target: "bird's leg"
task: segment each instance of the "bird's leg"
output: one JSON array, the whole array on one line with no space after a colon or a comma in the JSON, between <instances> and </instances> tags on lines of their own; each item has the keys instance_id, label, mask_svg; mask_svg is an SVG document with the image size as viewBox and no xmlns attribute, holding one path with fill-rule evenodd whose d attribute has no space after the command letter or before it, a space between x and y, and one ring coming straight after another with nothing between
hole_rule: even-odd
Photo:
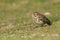
<instances>
[{"instance_id":1,"label":"bird's leg","mask_svg":"<svg viewBox=\"0 0 60 40\"><path fill-rule=\"evenodd\" d=\"M41 26L39 27L44 27L44 23L43 23L39 25Z\"/></svg>"}]
</instances>

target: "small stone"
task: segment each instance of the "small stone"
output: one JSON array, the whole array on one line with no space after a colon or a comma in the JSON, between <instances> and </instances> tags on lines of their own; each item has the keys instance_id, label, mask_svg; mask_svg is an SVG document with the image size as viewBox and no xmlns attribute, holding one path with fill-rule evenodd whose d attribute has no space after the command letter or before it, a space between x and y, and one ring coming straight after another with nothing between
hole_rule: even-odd
<instances>
[{"instance_id":1,"label":"small stone","mask_svg":"<svg viewBox=\"0 0 60 40\"><path fill-rule=\"evenodd\" d=\"M52 14L50 12L46 12L45 15L50 16Z\"/></svg>"}]
</instances>

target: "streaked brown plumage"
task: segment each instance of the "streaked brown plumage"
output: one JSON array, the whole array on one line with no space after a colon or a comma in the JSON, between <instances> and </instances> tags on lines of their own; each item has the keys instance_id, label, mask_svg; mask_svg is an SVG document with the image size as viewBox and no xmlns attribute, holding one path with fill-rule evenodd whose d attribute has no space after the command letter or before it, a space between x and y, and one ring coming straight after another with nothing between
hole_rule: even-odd
<instances>
[{"instance_id":1,"label":"streaked brown plumage","mask_svg":"<svg viewBox=\"0 0 60 40\"><path fill-rule=\"evenodd\" d=\"M50 25L51 25L51 23L49 19L45 16L41 14L38 12L34 12L33 14L32 12L32 17L34 22L42 26L45 24Z\"/></svg>"}]
</instances>

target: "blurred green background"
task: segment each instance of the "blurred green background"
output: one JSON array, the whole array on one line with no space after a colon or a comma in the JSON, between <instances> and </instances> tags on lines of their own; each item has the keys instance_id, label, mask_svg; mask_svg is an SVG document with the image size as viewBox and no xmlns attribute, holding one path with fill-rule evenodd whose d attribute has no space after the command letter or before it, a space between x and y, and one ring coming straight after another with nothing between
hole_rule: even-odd
<instances>
[{"instance_id":1,"label":"blurred green background","mask_svg":"<svg viewBox=\"0 0 60 40\"><path fill-rule=\"evenodd\" d=\"M0 0L0 40L60 40L60 0ZM35 23L34 25L31 17L32 12L33 13L34 12L38 11L36 12L42 12L44 14L46 12L50 12L50 15L48 16L47 17L51 20L52 24L51 26L41 27L37 28L33 28L36 27Z\"/></svg>"}]
</instances>

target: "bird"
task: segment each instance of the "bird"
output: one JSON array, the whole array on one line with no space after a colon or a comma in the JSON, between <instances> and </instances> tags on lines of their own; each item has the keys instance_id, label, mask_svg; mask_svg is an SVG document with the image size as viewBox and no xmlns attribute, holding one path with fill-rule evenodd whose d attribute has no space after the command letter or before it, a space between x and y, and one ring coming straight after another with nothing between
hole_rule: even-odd
<instances>
[{"instance_id":1,"label":"bird","mask_svg":"<svg viewBox=\"0 0 60 40\"><path fill-rule=\"evenodd\" d=\"M33 12L32 15L33 22L41 26L44 26L46 24L50 26L51 25L51 21L44 15L38 12Z\"/></svg>"}]
</instances>

